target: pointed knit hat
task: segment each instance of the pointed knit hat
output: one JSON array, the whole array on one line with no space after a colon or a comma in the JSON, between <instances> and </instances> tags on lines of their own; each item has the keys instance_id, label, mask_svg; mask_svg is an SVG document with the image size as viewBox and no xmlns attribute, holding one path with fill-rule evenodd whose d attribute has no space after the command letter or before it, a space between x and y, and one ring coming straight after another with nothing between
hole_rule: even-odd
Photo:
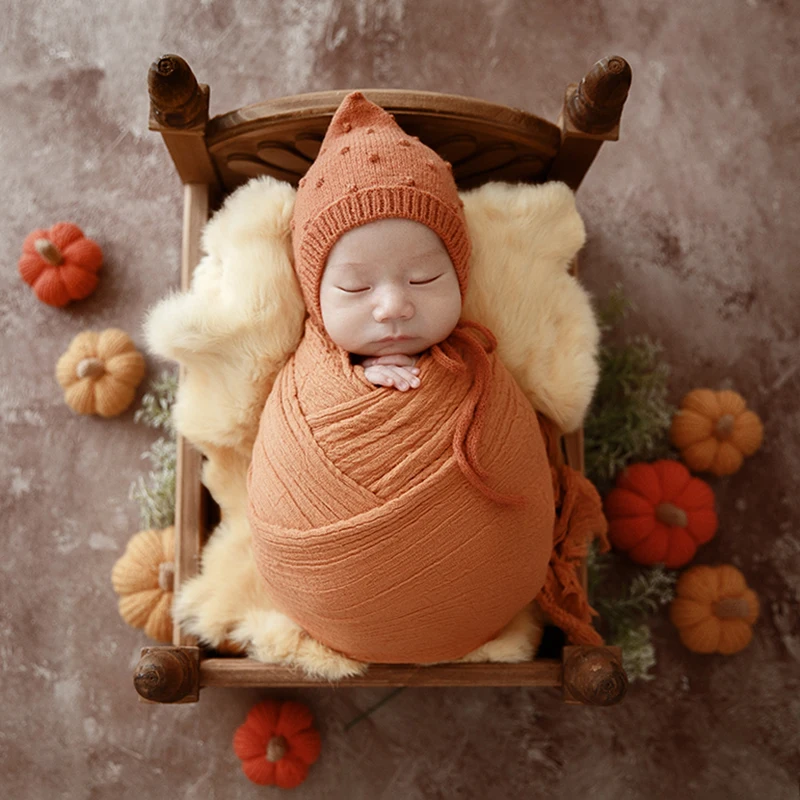
<instances>
[{"instance_id":1,"label":"pointed knit hat","mask_svg":"<svg viewBox=\"0 0 800 800\"><path fill-rule=\"evenodd\" d=\"M408 136L396 123L393 116L365 98L360 91L346 96L332 118L317 158L299 183L291 226L295 266L309 314L320 324L319 287L329 253L336 241L347 231L373 221L389 218L404 218L422 223L438 234L447 249L456 272L463 298L467 283L470 243L461 202L450 165L417 138Z\"/></svg>"}]
</instances>

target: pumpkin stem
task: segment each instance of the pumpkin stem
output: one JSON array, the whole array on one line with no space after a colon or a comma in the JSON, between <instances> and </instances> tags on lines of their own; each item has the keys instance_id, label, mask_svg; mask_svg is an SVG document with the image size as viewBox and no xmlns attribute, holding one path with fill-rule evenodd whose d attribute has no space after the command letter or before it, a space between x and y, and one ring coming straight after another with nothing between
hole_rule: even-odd
<instances>
[{"instance_id":1,"label":"pumpkin stem","mask_svg":"<svg viewBox=\"0 0 800 800\"><path fill-rule=\"evenodd\" d=\"M105 373L105 366L103 360L93 357L89 357L80 361L76 368L76 373L78 378L93 377L99 377Z\"/></svg>"},{"instance_id":2,"label":"pumpkin stem","mask_svg":"<svg viewBox=\"0 0 800 800\"><path fill-rule=\"evenodd\" d=\"M64 259L62 254L55 244L51 241L45 238L41 238L34 241L34 247L43 259L53 266L58 266L63 263Z\"/></svg>"},{"instance_id":3,"label":"pumpkin stem","mask_svg":"<svg viewBox=\"0 0 800 800\"><path fill-rule=\"evenodd\" d=\"M724 440L730 436L733 430L735 419L733 415L729 414L722 415L717 422L715 428L715 433L718 438Z\"/></svg>"},{"instance_id":4,"label":"pumpkin stem","mask_svg":"<svg viewBox=\"0 0 800 800\"><path fill-rule=\"evenodd\" d=\"M159 566L159 574L158 583L163 592L172 592L174 589L174 584L175 566L173 562L162 562Z\"/></svg>"},{"instance_id":5,"label":"pumpkin stem","mask_svg":"<svg viewBox=\"0 0 800 800\"><path fill-rule=\"evenodd\" d=\"M713 612L719 618L723 619L744 618L748 616L750 610L747 601L744 597L726 597L721 599L713 604Z\"/></svg>"},{"instance_id":6,"label":"pumpkin stem","mask_svg":"<svg viewBox=\"0 0 800 800\"><path fill-rule=\"evenodd\" d=\"M288 744L286 739L282 736L273 736L268 743L266 753L267 760L273 763L280 761L285 755L288 749Z\"/></svg>"},{"instance_id":7,"label":"pumpkin stem","mask_svg":"<svg viewBox=\"0 0 800 800\"><path fill-rule=\"evenodd\" d=\"M662 523L671 527L686 527L688 523L688 519L685 511L672 503L662 503L655 507L655 516Z\"/></svg>"}]
</instances>

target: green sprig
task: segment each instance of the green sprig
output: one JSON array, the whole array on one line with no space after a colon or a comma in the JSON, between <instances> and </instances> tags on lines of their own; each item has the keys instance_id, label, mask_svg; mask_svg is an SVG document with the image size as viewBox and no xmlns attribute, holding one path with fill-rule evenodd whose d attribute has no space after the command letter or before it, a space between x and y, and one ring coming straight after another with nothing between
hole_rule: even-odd
<instances>
[{"instance_id":1,"label":"green sprig","mask_svg":"<svg viewBox=\"0 0 800 800\"><path fill-rule=\"evenodd\" d=\"M676 574L665 569L662 564L639 572L622 595L614 599L598 598L595 605L596 610L600 613L613 638L630 629L645 617L658 611L660 607L668 603L673 599Z\"/></svg>"},{"instance_id":2,"label":"green sprig","mask_svg":"<svg viewBox=\"0 0 800 800\"><path fill-rule=\"evenodd\" d=\"M671 454L666 435L675 409L667 402L667 385L670 372L668 365L661 360L663 347L646 335L629 336L621 343L612 343L606 340L616 325L625 318L633 306L617 285L598 313L600 328L604 335L599 351L600 378L584 426L585 454L587 475L603 494L608 490L617 473L630 462L665 457Z\"/></svg>"},{"instance_id":3,"label":"green sprig","mask_svg":"<svg viewBox=\"0 0 800 800\"><path fill-rule=\"evenodd\" d=\"M655 665L655 653L646 619L673 600L677 573L659 565L639 571L627 586L616 596L602 596L598 589L617 570L613 569L618 557L612 553L600 554L594 542L590 548L587 560L588 574L588 594L590 603L600 615L603 626L608 632L606 638L610 644L621 647L625 669L630 680L652 680L649 670Z\"/></svg>"},{"instance_id":4,"label":"green sprig","mask_svg":"<svg viewBox=\"0 0 800 800\"><path fill-rule=\"evenodd\" d=\"M667 434L675 409L667 402L667 387L670 371L665 362L661 345L646 335L628 336L614 342L610 341L617 327L635 307L617 285L597 313L603 339L599 352L600 378L584 427L586 473L603 495L609 491L617 474L629 463L673 456ZM659 565L642 570L615 596L601 596L600 586L622 570L614 554L599 554L595 542L589 551L587 562L589 603L599 612L609 643L621 647L625 669L630 680L652 680L650 672L656 661L647 618L673 599L676 574Z\"/></svg>"},{"instance_id":5,"label":"green sprig","mask_svg":"<svg viewBox=\"0 0 800 800\"><path fill-rule=\"evenodd\" d=\"M141 407L134 413L134 420L150 427L164 431L166 435L158 438L141 457L151 462L151 468L146 477L140 476L131 484L128 498L138 503L142 527L148 529L161 529L174 524L176 481L176 461L177 457L176 434L172 414L178 387L177 375L164 373L152 383L149 391L142 398Z\"/></svg>"}]
</instances>

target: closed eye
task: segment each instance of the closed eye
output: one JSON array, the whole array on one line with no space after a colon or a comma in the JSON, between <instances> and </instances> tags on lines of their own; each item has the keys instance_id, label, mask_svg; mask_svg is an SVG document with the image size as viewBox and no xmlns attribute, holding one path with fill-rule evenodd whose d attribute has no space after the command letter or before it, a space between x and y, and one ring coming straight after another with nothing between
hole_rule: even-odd
<instances>
[{"instance_id":1,"label":"closed eye","mask_svg":"<svg viewBox=\"0 0 800 800\"><path fill-rule=\"evenodd\" d=\"M351 289L343 287L335 287L344 292L353 294L358 293L362 293L368 291L370 287L365 287L361 288Z\"/></svg>"},{"instance_id":2,"label":"closed eye","mask_svg":"<svg viewBox=\"0 0 800 800\"><path fill-rule=\"evenodd\" d=\"M422 285L429 284L441 277L445 273L441 273L441 274L429 279L418 281L412 281L408 282L412 285Z\"/></svg>"}]
</instances>

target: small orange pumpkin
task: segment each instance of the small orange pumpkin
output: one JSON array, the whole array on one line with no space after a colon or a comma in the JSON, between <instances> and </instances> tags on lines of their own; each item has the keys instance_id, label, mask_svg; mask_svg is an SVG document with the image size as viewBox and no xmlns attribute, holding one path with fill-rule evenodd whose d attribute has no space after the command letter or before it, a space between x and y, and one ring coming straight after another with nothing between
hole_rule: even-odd
<instances>
[{"instance_id":1,"label":"small orange pumpkin","mask_svg":"<svg viewBox=\"0 0 800 800\"><path fill-rule=\"evenodd\" d=\"M683 398L680 409L673 418L670 433L671 442L681 451L682 458L689 468L695 471L709 471L718 476L729 475L739 470L745 457L753 454L761 445L763 438L763 426L759 417L751 410L747 410L745 401L738 393L729 390L715 391L708 389L695 389Z\"/></svg>"},{"instance_id":2,"label":"small orange pumpkin","mask_svg":"<svg viewBox=\"0 0 800 800\"><path fill-rule=\"evenodd\" d=\"M104 417L112 417L120 414L128 408L134 399L136 391L144 376L146 368L145 360L126 333L118 329L108 329L101 332L86 331L77 335L59 360L56 369L56 377L65 393L65 401L78 414L97 414Z\"/></svg>"},{"instance_id":3,"label":"small orange pumpkin","mask_svg":"<svg viewBox=\"0 0 800 800\"><path fill-rule=\"evenodd\" d=\"M134 535L128 542L125 552L117 561L112 570L112 585L119 598L119 611L125 622L134 627L143 629L147 636L159 642L171 642L173 630L171 611L173 598L175 541L174 526L161 530L145 530Z\"/></svg>"},{"instance_id":4,"label":"small orange pumpkin","mask_svg":"<svg viewBox=\"0 0 800 800\"><path fill-rule=\"evenodd\" d=\"M614 547L625 552L636 563L647 565L661 563L672 569L686 565L695 555L698 546L710 540L716 532L718 523L713 492L705 482L691 476L685 466L673 460L661 460L651 464L641 463L630 465L619 475L615 487L606 498L605 509L609 524L609 538Z\"/></svg>"},{"instance_id":5,"label":"small orange pumpkin","mask_svg":"<svg viewBox=\"0 0 800 800\"><path fill-rule=\"evenodd\" d=\"M738 569L730 565L715 566L695 566L683 573L676 584L676 597L670 606L670 620L678 630L682 642L690 650L697 653L718 653L729 655L740 651L748 645L752 637L752 627L759 614L759 603L757 595L747 587L745 578Z\"/></svg>"},{"instance_id":6,"label":"small orange pumpkin","mask_svg":"<svg viewBox=\"0 0 800 800\"><path fill-rule=\"evenodd\" d=\"M119 598L119 610L123 620L133 627L141 628L148 637L160 642L173 642L173 620L171 612L174 594L175 566L174 562L175 546L175 535L174 526L160 530L144 530L134 535L127 544L125 553L118 559L112 570L112 585ZM246 650L243 646L226 639L214 648L219 652L231 655L241 655Z\"/></svg>"},{"instance_id":7,"label":"small orange pumpkin","mask_svg":"<svg viewBox=\"0 0 800 800\"><path fill-rule=\"evenodd\" d=\"M233 741L234 751L242 763L242 769L250 780L259 785L275 785L287 789L296 787L306 779L309 766L316 762L320 754L321 744L319 733L313 726L313 716L305 705L292 701L281 701L270 699L254 705L247 716L246 720L236 731Z\"/></svg>"},{"instance_id":8,"label":"small orange pumpkin","mask_svg":"<svg viewBox=\"0 0 800 800\"><path fill-rule=\"evenodd\" d=\"M48 230L38 229L31 232L23 242L22 255L18 264L19 272L24 281L30 285L39 300L51 306L62 307L74 300L84 299L94 291L98 283L98 272L102 265L103 258L101 249L96 242L86 237L78 226L68 222L59 222Z\"/></svg>"}]
</instances>

